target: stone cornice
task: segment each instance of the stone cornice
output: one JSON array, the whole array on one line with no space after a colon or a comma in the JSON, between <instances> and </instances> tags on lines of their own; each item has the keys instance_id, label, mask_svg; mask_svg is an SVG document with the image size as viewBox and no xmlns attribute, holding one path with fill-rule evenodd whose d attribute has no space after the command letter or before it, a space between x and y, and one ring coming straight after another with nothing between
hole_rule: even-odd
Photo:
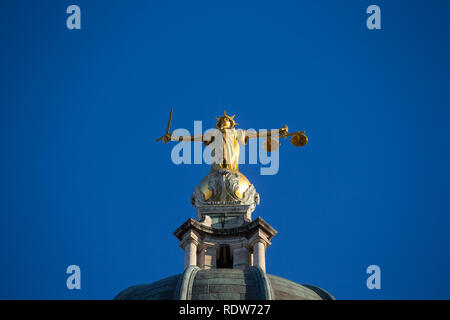
<instances>
[{"instance_id":1,"label":"stone cornice","mask_svg":"<svg viewBox=\"0 0 450 320\"><path fill-rule=\"evenodd\" d=\"M230 228L215 228L207 226L199 222L192 218L190 218L172 233L181 241L182 241L186 233L191 230L195 230L198 235L203 238L206 234L217 236L217 237L224 236L224 237L240 235L244 235L248 238L252 237L254 233L259 231L264 233L267 240L271 240L277 233L277 231L261 218L259 217L249 223L241 226Z\"/></svg>"},{"instance_id":2,"label":"stone cornice","mask_svg":"<svg viewBox=\"0 0 450 320\"><path fill-rule=\"evenodd\" d=\"M266 233L259 229L254 233L253 233L250 239L249 240L249 246L252 247L257 242L262 242L266 248L271 245L271 243Z\"/></svg>"},{"instance_id":3,"label":"stone cornice","mask_svg":"<svg viewBox=\"0 0 450 320\"><path fill-rule=\"evenodd\" d=\"M194 243L197 247L201 241L201 237L195 229L189 229L188 231L183 234L183 237L179 245L184 249L186 244L190 242Z\"/></svg>"}]
</instances>

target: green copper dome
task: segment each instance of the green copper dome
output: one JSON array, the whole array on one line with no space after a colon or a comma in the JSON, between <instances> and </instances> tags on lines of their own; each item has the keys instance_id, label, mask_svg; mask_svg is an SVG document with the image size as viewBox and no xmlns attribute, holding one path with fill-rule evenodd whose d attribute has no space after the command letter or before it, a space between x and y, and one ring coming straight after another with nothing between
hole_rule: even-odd
<instances>
[{"instance_id":1,"label":"green copper dome","mask_svg":"<svg viewBox=\"0 0 450 320\"><path fill-rule=\"evenodd\" d=\"M188 267L184 273L163 279L153 283L133 286L120 293L114 298L120 300L167 300L171 299L192 300L332 300L335 298L324 290L314 286L306 285L301 285L284 278L267 274L258 267L251 267L245 270L235 269L201 269L197 267Z\"/></svg>"}]
</instances>

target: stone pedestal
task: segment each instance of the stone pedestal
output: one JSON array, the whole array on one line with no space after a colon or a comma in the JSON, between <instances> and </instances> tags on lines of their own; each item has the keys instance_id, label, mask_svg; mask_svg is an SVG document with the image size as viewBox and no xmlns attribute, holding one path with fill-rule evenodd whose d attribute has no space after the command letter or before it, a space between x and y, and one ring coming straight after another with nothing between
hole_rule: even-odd
<instances>
[{"instance_id":1,"label":"stone pedestal","mask_svg":"<svg viewBox=\"0 0 450 320\"><path fill-rule=\"evenodd\" d=\"M192 218L188 220L173 233L180 241L180 245L185 251L185 268L192 266L197 266L204 269L223 268L246 269L254 265L265 271L265 251L270 244L270 240L277 232L266 222L260 218L253 220L251 215L260 200L259 195L252 184L240 172L226 169L212 170L201 182L191 197L191 204L196 208L198 221Z\"/></svg>"}]
</instances>

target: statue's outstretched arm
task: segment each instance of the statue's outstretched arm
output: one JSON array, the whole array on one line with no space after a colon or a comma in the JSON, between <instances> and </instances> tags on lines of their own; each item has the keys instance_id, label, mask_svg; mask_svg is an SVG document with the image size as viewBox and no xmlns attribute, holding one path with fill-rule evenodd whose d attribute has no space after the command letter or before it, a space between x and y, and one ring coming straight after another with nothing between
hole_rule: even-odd
<instances>
[{"instance_id":1,"label":"statue's outstretched arm","mask_svg":"<svg viewBox=\"0 0 450 320\"><path fill-rule=\"evenodd\" d=\"M166 144L169 141L175 141L196 142L203 142L207 145L214 141L215 135L215 131L213 132L206 132L205 134L201 134L192 136L192 135L179 136L175 136L174 137L172 133L167 134L162 138Z\"/></svg>"},{"instance_id":2,"label":"statue's outstretched arm","mask_svg":"<svg viewBox=\"0 0 450 320\"><path fill-rule=\"evenodd\" d=\"M200 142L204 141L204 135L202 134L198 135L192 136L191 135L183 136L172 136L171 134L169 142L170 141L178 141L195 142Z\"/></svg>"},{"instance_id":3,"label":"statue's outstretched arm","mask_svg":"<svg viewBox=\"0 0 450 320\"><path fill-rule=\"evenodd\" d=\"M258 138L277 137L285 137L288 133L288 128L285 124L284 127L280 129L276 130L253 131L246 131L246 139L254 138Z\"/></svg>"}]
</instances>

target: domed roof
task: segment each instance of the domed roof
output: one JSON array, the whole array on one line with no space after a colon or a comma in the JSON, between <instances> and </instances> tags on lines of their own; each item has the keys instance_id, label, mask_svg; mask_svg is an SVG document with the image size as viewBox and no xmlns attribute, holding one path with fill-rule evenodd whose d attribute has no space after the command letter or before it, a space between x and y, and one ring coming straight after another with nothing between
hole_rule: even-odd
<instances>
[{"instance_id":1,"label":"domed roof","mask_svg":"<svg viewBox=\"0 0 450 320\"><path fill-rule=\"evenodd\" d=\"M166 278L150 284L133 286L123 291L114 298L120 300L167 300L171 299L204 300L332 300L335 298L324 290L315 286L305 285L301 285L284 278L267 274L258 267L251 267L245 270L237 269L201 269L197 267L189 267L181 274Z\"/></svg>"}]
</instances>

